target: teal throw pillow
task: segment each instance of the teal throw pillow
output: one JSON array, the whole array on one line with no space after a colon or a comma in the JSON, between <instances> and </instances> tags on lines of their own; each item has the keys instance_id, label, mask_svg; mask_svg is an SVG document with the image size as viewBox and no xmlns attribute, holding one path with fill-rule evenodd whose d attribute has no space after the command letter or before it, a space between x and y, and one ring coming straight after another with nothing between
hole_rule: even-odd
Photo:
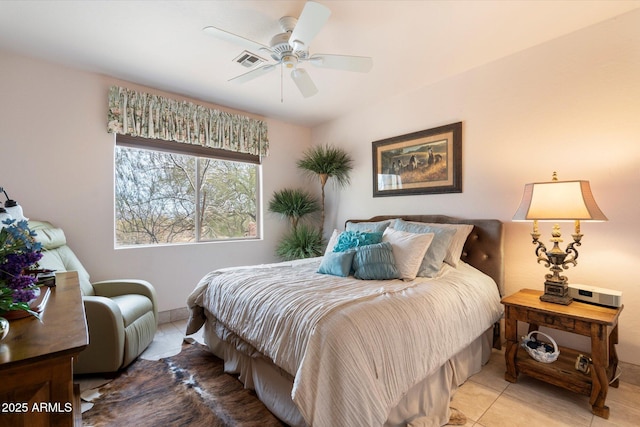
<instances>
[{"instance_id":1,"label":"teal throw pillow","mask_svg":"<svg viewBox=\"0 0 640 427\"><path fill-rule=\"evenodd\" d=\"M344 231L338 236L338 240L332 251L335 252L343 252L350 249L363 246L379 243L382 241L383 232L366 233L358 231Z\"/></svg>"},{"instance_id":2,"label":"teal throw pillow","mask_svg":"<svg viewBox=\"0 0 640 427\"><path fill-rule=\"evenodd\" d=\"M380 243L356 248L352 266L355 278L365 280L386 280L399 278L400 274L395 264L391 243L387 242Z\"/></svg>"},{"instance_id":3,"label":"teal throw pillow","mask_svg":"<svg viewBox=\"0 0 640 427\"><path fill-rule=\"evenodd\" d=\"M329 252L324 255L317 273L326 274L337 276L346 277L350 274L353 259L355 254L355 250L348 250L344 252Z\"/></svg>"}]
</instances>

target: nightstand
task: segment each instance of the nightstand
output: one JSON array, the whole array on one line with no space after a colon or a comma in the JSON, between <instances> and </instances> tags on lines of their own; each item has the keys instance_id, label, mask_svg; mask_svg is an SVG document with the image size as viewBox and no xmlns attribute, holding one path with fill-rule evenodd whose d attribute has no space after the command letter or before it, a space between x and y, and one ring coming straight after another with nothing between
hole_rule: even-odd
<instances>
[{"instance_id":1,"label":"nightstand","mask_svg":"<svg viewBox=\"0 0 640 427\"><path fill-rule=\"evenodd\" d=\"M618 362L615 346L618 342L618 319L623 307L611 308L574 301L569 306L540 301L541 291L525 289L502 299L505 309L505 332L506 344L505 357L506 365L505 380L516 383L519 372L521 373L590 397L590 403L594 414L604 418L609 418L609 409L605 404L609 384L615 376ZM584 354L592 359L590 373L586 374L575 369L575 363L580 352L569 348L560 347L560 356L555 362L546 364L535 360L520 346L517 329L517 321L529 323L529 332L536 330L541 326L586 336L591 339L591 354ZM618 379L610 383L612 387L618 387Z\"/></svg>"}]
</instances>

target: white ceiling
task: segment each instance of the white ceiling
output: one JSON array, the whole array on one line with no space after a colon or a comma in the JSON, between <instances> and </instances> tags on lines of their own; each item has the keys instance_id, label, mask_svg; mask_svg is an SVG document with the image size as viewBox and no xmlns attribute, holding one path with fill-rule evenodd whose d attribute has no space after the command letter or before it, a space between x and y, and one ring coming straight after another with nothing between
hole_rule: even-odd
<instances>
[{"instance_id":1,"label":"white ceiling","mask_svg":"<svg viewBox=\"0 0 640 427\"><path fill-rule=\"evenodd\" d=\"M279 69L242 85L230 83L229 79L248 70L232 60L243 51L242 47L206 35L201 28L211 25L268 45L271 37L281 31L277 19L286 15L298 17L304 6L305 0L277 1L251 0L215 1L15 1L1 0L0 5L0 47L217 104L306 126L314 126L358 108L380 102L396 94L416 89L640 7L640 1L593 0L547 1L462 1L319 1L333 11L330 18L311 44L310 52L368 56L373 57L374 67L367 75L304 65L320 92L311 98L303 98L286 72L282 82Z\"/></svg>"}]
</instances>

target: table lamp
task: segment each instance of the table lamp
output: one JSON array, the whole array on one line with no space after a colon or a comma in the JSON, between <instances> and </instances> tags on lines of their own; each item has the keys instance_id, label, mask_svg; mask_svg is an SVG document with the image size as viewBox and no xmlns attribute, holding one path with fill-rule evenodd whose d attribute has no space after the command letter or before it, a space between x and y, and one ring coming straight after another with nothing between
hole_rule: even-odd
<instances>
[{"instance_id":1,"label":"table lamp","mask_svg":"<svg viewBox=\"0 0 640 427\"><path fill-rule=\"evenodd\" d=\"M520 205L514 216L512 221L533 221L532 243L536 245L535 254L539 263L544 263L545 267L550 268L551 273L545 275L544 294L539 298L543 301L566 305L570 304L572 300L568 292L567 277L560 274L571 265L577 266L578 251L576 247L581 245L580 221L607 221L606 217L599 208L592 194L589 182L584 180L568 181L559 181L555 171L551 181L526 184ZM551 241L554 246L549 250L539 241L540 235L538 228L538 221L554 222ZM563 242L558 222L573 221L575 229L572 242L568 244L565 250L560 249L559 243Z\"/></svg>"}]
</instances>

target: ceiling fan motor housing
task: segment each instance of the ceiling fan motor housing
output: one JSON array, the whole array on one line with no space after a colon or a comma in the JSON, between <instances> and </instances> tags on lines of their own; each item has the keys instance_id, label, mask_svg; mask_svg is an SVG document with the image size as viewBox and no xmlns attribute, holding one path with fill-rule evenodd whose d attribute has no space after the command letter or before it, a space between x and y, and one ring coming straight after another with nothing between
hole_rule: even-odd
<instances>
[{"instance_id":1,"label":"ceiling fan motor housing","mask_svg":"<svg viewBox=\"0 0 640 427\"><path fill-rule=\"evenodd\" d=\"M294 68L298 61L298 59L306 59L308 56L308 49L297 49L289 43L292 32L298 21L297 17L283 16L279 21L281 27L284 32L274 35L269 43L272 51L271 57L275 60L280 61L289 68Z\"/></svg>"},{"instance_id":2,"label":"ceiling fan motor housing","mask_svg":"<svg viewBox=\"0 0 640 427\"><path fill-rule=\"evenodd\" d=\"M288 16L283 16L278 21L284 33L291 33L294 29L298 21L298 19L294 17Z\"/></svg>"}]
</instances>

